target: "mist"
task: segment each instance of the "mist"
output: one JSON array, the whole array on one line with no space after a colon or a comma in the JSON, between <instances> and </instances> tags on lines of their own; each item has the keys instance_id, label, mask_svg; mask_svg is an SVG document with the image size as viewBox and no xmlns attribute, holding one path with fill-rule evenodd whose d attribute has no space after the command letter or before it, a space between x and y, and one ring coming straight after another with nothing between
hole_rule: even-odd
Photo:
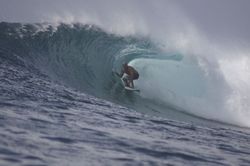
<instances>
[{"instance_id":1,"label":"mist","mask_svg":"<svg viewBox=\"0 0 250 166\"><path fill-rule=\"evenodd\" d=\"M40 22L48 22L52 23L59 22L63 22L67 23L78 22L85 24L95 24L112 32L116 32L126 34L140 33L146 35L152 32L150 32L154 26L154 31L162 31L162 28L180 31L178 27L186 26L188 22L197 29L208 36L212 39L216 38L226 42L235 41L249 41L250 35L249 31L250 27L250 22L248 18L250 11L250 1L246 0L219 0L221 1L213 0L208 1L204 0L166 0L155 0L157 1L147 0L143 1L137 0L120 1L114 0L103 1L99 0L76 0L72 1L66 0L55 0L51 1L47 0L40 1L36 0L0 0L0 21L13 22L23 22L27 23Z\"/></svg>"}]
</instances>

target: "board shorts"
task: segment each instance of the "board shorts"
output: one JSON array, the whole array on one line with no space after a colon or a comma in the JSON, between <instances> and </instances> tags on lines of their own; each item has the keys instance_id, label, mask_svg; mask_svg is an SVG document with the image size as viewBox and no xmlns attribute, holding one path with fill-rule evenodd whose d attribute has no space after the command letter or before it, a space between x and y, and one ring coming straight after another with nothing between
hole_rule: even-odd
<instances>
[{"instance_id":1,"label":"board shorts","mask_svg":"<svg viewBox=\"0 0 250 166\"><path fill-rule=\"evenodd\" d=\"M130 80L133 81L131 80L136 80L140 77L139 76L138 72L135 72L133 77L132 77L129 75L125 73L123 74L122 79Z\"/></svg>"},{"instance_id":2,"label":"board shorts","mask_svg":"<svg viewBox=\"0 0 250 166\"><path fill-rule=\"evenodd\" d=\"M122 77L123 80L131 80L131 78L128 74L124 73Z\"/></svg>"}]
</instances>

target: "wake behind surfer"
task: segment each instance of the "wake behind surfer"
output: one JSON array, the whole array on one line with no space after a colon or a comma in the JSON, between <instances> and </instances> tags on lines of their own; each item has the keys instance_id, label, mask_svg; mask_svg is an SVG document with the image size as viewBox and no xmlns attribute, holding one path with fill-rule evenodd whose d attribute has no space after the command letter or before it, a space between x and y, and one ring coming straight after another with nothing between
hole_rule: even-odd
<instances>
[{"instance_id":1,"label":"wake behind surfer","mask_svg":"<svg viewBox=\"0 0 250 166\"><path fill-rule=\"evenodd\" d=\"M139 77L139 75L138 71L136 71L133 67L128 65L127 63L123 63L121 73L118 75L121 77L125 84L125 86L132 88L134 88L134 85L133 80L137 80Z\"/></svg>"}]
</instances>

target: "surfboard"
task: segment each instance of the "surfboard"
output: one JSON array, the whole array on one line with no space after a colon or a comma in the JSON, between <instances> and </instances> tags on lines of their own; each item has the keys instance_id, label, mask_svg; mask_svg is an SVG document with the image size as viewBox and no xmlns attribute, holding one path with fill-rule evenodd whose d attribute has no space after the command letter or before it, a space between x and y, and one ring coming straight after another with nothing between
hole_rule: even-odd
<instances>
[{"instance_id":1,"label":"surfboard","mask_svg":"<svg viewBox=\"0 0 250 166\"><path fill-rule=\"evenodd\" d=\"M125 86L124 88L129 91L133 91L140 92L140 90L138 89L132 88Z\"/></svg>"}]
</instances>

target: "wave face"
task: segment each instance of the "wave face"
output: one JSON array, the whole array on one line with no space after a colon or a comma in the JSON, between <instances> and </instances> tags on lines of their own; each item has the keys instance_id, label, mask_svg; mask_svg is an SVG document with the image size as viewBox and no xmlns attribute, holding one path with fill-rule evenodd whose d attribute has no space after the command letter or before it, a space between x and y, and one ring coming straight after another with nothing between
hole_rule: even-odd
<instances>
[{"instance_id":1,"label":"wave face","mask_svg":"<svg viewBox=\"0 0 250 166\"><path fill-rule=\"evenodd\" d=\"M163 45L155 42L149 38L141 36L122 36L110 34L95 26L90 25L72 24L61 24L55 27L44 24L20 24L0 23L1 47L1 54L5 60L13 61L13 63L22 62L27 69L33 72L39 71L47 76L52 80L63 84L80 91L86 92L95 96L117 102L128 107L144 112L163 115L180 119L191 119L197 116L200 117L242 126L250 126L249 120L248 106L245 101L249 98L241 93L234 94L235 90L228 82L228 78L223 75L224 68L217 67L218 62L208 61L206 58L194 56L177 49L169 51L162 49ZM141 90L141 94L135 93L131 93L124 91L119 81L112 73L112 71L119 72L122 62L128 62L138 70L140 74L140 79L134 83ZM239 103L233 103L237 97Z\"/></svg>"}]
</instances>

